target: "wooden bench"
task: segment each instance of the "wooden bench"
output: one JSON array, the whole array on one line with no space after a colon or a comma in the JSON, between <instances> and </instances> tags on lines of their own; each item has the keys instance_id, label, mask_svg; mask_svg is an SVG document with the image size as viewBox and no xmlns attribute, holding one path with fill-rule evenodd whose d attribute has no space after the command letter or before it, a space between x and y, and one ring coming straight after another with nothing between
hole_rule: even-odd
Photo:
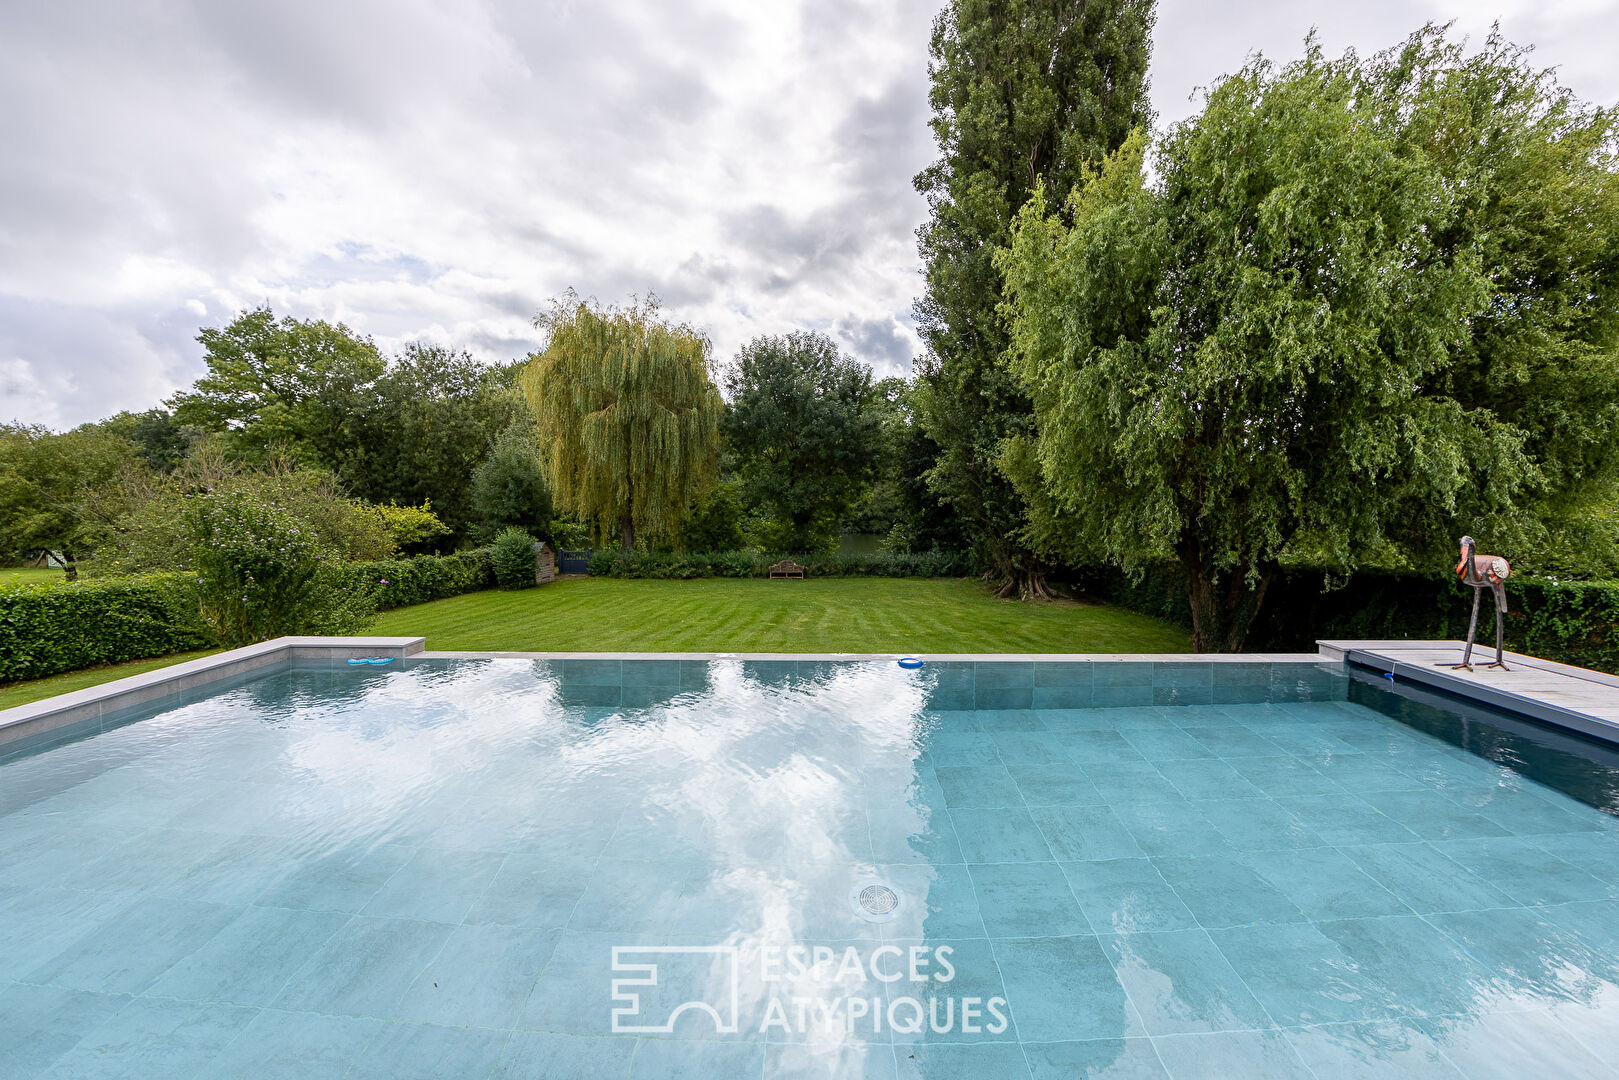
<instances>
[{"instance_id":1,"label":"wooden bench","mask_svg":"<svg viewBox=\"0 0 1619 1080\"><path fill-rule=\"evenodd\" d=\"M769 579L803 579L805 575L805 570L803 566L791 560L783 560L769 567Z\"/></svg>"}]
</instances>

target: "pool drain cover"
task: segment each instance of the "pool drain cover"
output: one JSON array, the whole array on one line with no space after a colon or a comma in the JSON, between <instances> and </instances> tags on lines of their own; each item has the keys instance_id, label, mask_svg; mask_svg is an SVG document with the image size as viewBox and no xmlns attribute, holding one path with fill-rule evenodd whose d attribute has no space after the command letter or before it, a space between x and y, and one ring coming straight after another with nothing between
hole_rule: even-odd
<instances>
[{"instance_id":1,"label":"pool drain cover","mask_svg":"<svg viewBox=\"0 0 1619 1080\"><path fill-rule=\"evenodd\" d=\"M857 914L868 921L877 922L888 922L897 916L901 903L900 897L897 891L884 883L876 881L863 881L855 886L851 893L851 899Z\"/></svg>"}]
</instances>

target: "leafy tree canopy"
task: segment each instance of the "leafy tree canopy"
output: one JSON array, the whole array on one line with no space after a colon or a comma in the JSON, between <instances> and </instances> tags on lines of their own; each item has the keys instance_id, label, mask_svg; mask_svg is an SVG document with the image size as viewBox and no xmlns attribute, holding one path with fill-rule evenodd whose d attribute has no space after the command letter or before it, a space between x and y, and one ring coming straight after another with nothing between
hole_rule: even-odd
<instances>
[{"instance_id":1,"label":"leafy tree canopy","mask_svg":"<svg viewBox=\"0 0 1619 1080\"><path fill-rule=\"evenodd\" d=\"M992 254L1007 243L1013 218L1041 179L1057 207L1092 166L1150 118L1147 80L1153 0L952 0L935 22L931 46L933 129L942 157L914 179L929 201L931 219L917 232L926 274L926 294L916 305L918 328L928 348L916 406L939 455L928 476L933 487L957 511L982 562L1008 593L1041 594L1042 565L1019 539L1024 514L1019 497L992 463L1004 439L1026 430L1030 406L1024 391L999 363L1009 341L998 309L1004 284Z\"/></svg>"},{"instance_id":2,"label":"leafy tree canopy","mask_svg":"<svg viewBox=\"0 0 1619 1080\"><path fill-rule=\"evenodd\" d=\"M288 448L305 459L330 464L343 440L343 419L363 389L384 372L385 363L370 339L357 337L347 327L316 320L276 319L268 307L244 312L224 328L202 328L197 339L204 347L208 373L189 390L174 395L167 403L178 422L210 431L228 431L234 450L246 458L263 459L274 446Z\"/></svg>"},{"instance_id":3,"label":"leafy tree canopy","mask_svg":"<svg viewBox=\"0 0 1619 1080\"><path fill-rule=\"evenodd\" d=\"M515 528L542 539L552 539L553 498L545 476L545 465L532 420L526 420L513 425L498 437L473 476L472 511L476 521L474 531L477 538L487 541L503 530Z\"/></svg>"},{"instance_id":4,"label":"leafy tree canopy","mask_svg":"<svg viewBox=\"0 0 1619 1080\"><path fill-rule=\"evenodd\" d=\"M673 539L688 508L715 482L719 422L725 405L710 377L710 343L694 329L661 319L655 299L622 308L606 308L569 293L536 322L550 331L546 349L534 355L520 375L520 386L536 417L551 489L559 506L593 523L603 537L616 531L625 550L633 550L638 535L647 540Z\"/></svg>"},{"instance_id":5,"label":"leafy tree canopy","mask_svg":"<svg viewBox=\"0 0 1619 1080\"><path fill-rule=\"evenodd\" d=\"M770 538L779 550L798 552L827 550L836 545L840 521L865 496L876 474L882 451L882 417L874 399L870 369L842 353L825 334L797 330L783 336L758 336L740 350L725 379L730 404L723 429L742 484L742 500L776 526Z\"/></svg>"},{"instance_id":6,"label":"leafy tree canopy","mask_svg":"<svg viewBox=\"0 0 1619 1080\"><path fill-rule=\"evenodd\" d=\"M21 555L43 550L57 555L66 567L69 580L77 576L76 559L92 550L105 537L106 521L94 508L98 491L116 485L120 477L137 464L136 448L128 439L92 426L57 434L39 426L0 425L0 554Z\"/></svg>"},{"instance_id":7,"label":"leafy tree canopy","mask_svg":"<svg viewBox=\"0 0 1619 1080\"><path fill-rule=\"evenodd\" d=\"M1027 539L1072 561L1113 560L1128 568L1170 556L1186 567L1198 649L1238 649L1283 554L1304 545L1344 567L1392 541L1411 547L1449 546L1462 529L1505 551L1545 530L1548 517L1582 490L1610 491L1619 458L1619 202L1614 113L1584 107L1497 38L1472 58L1432 26L1373 60L1326 59L1312 41L1304 58L1281 69L1257 60L1210 91L1203 113L1172 130L1160 147L1155 184L1143 180L1144 139L1133 137L1067 199L1060 217L1042 194L1023 210L1004 269L1014 342L1007 369L1034 404L1036 431L1006 443L1000 462L1033 506Z\"/></svg>"}]
</instances>

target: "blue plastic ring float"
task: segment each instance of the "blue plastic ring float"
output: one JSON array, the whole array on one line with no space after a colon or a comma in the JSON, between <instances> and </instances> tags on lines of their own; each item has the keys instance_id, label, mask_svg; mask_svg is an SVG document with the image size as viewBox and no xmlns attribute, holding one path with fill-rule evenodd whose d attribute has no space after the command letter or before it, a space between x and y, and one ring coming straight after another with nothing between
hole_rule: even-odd
<instances>
[{"instance_id":1,"label":"blue plastic ring float","mask_svg":"<svg viewBox=\"0 0 1619 1080\"><path fill-rule=\"evenodd\" d=\"M347 663L352 666L369 665L384 665L393 662L394 657L378 656L373 656L369 657L357 657L348 659Z\"/></svg>"},{"instance_id":2,"label":"blue plastic ring float","mask_svg":"<svg viewBox=\"0 0 1619 1080\"><path fill-rule=\"evenodd\" d=\"M899 667L907 669L917 669L923 667L924 661L918 658L912 657L906 657L898 660Z\"/></svg>"}]
</instances>

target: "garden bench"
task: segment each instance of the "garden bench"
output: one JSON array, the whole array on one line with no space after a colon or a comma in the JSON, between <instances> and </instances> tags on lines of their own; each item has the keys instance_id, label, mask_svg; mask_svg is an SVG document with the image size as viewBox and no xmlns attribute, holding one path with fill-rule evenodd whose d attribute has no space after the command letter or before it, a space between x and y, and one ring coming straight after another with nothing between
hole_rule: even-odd
<instances>
[{"instance_id":1,"label":"garden bench","mask_svg":"<svg viewBox=\"0 0 1619 1080\"><path fill-rule=\"evenodd\" d=\"M783 560L769 567L769 578L774 579L780 578L785 579L803 579L805 575L805 570L803 566L791 560Z\"/></svg>"}]
</instances>

